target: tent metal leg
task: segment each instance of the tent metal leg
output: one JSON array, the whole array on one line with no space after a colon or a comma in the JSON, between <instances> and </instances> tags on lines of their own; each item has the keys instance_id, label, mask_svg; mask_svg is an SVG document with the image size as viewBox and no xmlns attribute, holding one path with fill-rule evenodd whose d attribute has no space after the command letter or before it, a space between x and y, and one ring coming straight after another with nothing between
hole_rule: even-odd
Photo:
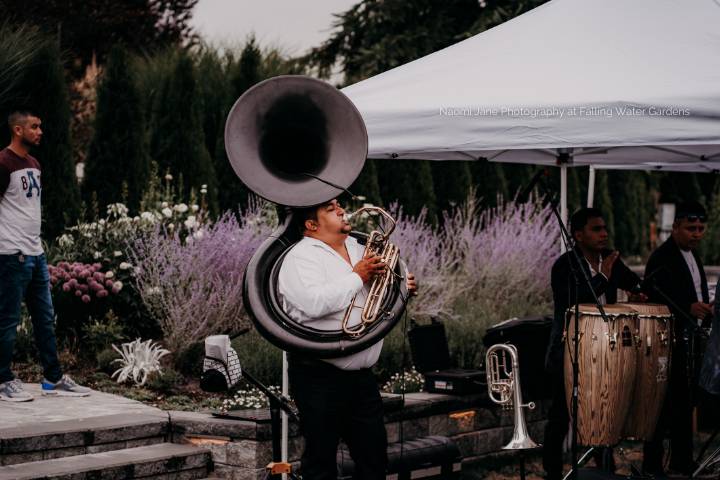
<instances>
[{"instance_id":1,"label":"tent metal leg","mask_svg":"<svg viewBox=\"0 0 720 480\"><path fill-rule=\"evenodd\" d=\"M288 462L288 445L289 423L287 412L281 411L281 462ZM289 398L288 359L287 356L287 352L283 351L282 360L282 393L284 396ZM287 474L282 474L282 480L287 480L288 476Z\"/></svg>"},{"instance_id":2,"label":"tent metal leg","mask_svg":"<svg viewBox=\"0 0 720 480\"><path fill-rule=\"evenodd\" d=\"M593 207L594 200L595 178L595 169L592 165L589 168L588 184L587 205L588 209Z\"/></svg>"},{"instance_id":3,"label":"tent metal leg","mask_svg":"<svg viewBox=\"0 0 720 480\"><path fill-rule=\"evenodd\" d=\"M561 217L563 224L567 224L568 215L567 196L568 185L567 184L567 165L563 163L560 167L561 193L560 202L561 212ZM565 244L561 240L560 244L561 248L561 254L565 252Z\"/></svg>"}]
</instances>

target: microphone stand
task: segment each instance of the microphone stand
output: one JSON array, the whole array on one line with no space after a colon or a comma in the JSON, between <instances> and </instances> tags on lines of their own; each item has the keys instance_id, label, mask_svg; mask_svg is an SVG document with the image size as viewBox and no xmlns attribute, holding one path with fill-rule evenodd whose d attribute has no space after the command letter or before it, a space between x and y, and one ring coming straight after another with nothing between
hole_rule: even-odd
<instances>
[{"instance_id":1,"label":"microphone stand","mask_svg":"<svg viewBox=\"0 0 720 480\"><path fill-rule=\"evenodd\" d=\"M301 480L301 477L294 473L289 462L283 462L281 452L281 410L285 412L289 418L295 421L299 421L299 415L287 397L275 393L244 369L241 369L241 376L249 383L254 386L264 394L268 398L271 420L272 462L266 466L266 472L265 479L274 478L281 478L281 474L286 474L290 478L296 480Z\"/></svg>"},{"instance_id":2,"label":"microphone stand","mask_svg":"<svg viewBox=\"0 0 720 480\"><path fill-rule=\"evenodd\" d=\"M572 435L571 451L572 455L572 467L569 474L573 480L577 480L579 463L578 462L578 403L579 365L578 361L579 349L579 300L578 295L581 281L587 286L591 294L601 316L607 324L609 321L596 293L593 288L588 273L582 266L581 259L575 247L574 240L568 231L557 208L555 192L551 192L542 178L538 178L537 185L544 196L550 199L550 205L559 227L561 234L561 238L570 256L569 263L574 282L574 323L572 368L573 382L571 407L572 425L571 431ZM567 331L568 322L567 315L564 322Z\"/></svg>"}]
</instances>

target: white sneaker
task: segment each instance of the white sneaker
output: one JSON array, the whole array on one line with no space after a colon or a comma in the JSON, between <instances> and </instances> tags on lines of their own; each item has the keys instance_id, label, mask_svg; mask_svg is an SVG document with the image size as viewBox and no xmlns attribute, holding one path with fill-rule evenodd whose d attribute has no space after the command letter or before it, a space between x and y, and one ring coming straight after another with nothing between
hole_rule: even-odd
<instances>
[{"instance_id":1,"label":"white sneaker","mask_svg":"<svg viewBox=\"0 0 720 480\"><path fill-rule=\"evenodd\" d=\"M52 383L45 379L41 383L42 395L58 396L81 397L89 396L91 390L90 388L78 385L72 378L67 375L64 375L58 382Z\"/></svg>"},{"instance_id":2,"label":"white sneaker","mask_svg":"<svg viewBox=\"0 0 720 480\"><path fill-rule=\"evenodd\" d=\"M25 402L34 400L34 396L25 391L22 382L18 379L14 379L0 384L0 400L14 402Z\"/></svg>"}]
</instances>

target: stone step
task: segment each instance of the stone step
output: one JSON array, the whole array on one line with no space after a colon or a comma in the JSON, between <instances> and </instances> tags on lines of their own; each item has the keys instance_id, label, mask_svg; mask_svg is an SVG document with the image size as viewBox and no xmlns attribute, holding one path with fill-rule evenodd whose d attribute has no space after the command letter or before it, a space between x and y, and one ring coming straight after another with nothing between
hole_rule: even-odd
<instances>
[{"instance_id":1,"label":"stone step","mask_svg":"<svg viewBox=\"0 0 720 480\"><path fill-rule=\"evenodd\" d=\"M169 419L166 414L141 413L117 414L58 421L31 423L18 427L0 429L0 466L6 466L72 456L90 454L156 444L167 441Z\"/></svg>"},{"instance_id":2,"label":"stone step","mask_svg":"<svg viewBox=\"0 0 720 480\"><path fill-rule=\"evenodd\" d=\"M85 480L114 480L131 479L174 480L192 480L206 478L212 469L209 451L194 446L163 443L154 445L40 461L8 466L0 467L0 480L24 480L37 479L58 480L62 479Z\"/></svg>"}]
</instances>

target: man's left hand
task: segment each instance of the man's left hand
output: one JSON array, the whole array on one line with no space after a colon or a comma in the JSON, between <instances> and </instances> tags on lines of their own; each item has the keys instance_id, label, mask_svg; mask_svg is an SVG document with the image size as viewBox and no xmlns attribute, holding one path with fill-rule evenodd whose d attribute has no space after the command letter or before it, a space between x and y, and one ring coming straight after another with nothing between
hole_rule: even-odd
<instances>
[{"instance_id":1,"label":"man's left hand","mask_svg":"<svg viewBox=\"0 0 720 480\"><path fill-rule=\"evenodd\" d=\"M407 284L408 292L410 296L416 296L417 294L417 284L414 276L412 273L408 273L406 280Z\"/></svg>"},{"instance_id":2,"label":"man's left hand","mask_svg":"<svg viewBox=\"0 0 720 480\"><path fill-rule=\"evenodd\" d=\"M628 297L628 301L630 302L637 303L644 303L648 301L648 296L641 292L639 293L629 293Z\"/></svg>"}]
</instances>

